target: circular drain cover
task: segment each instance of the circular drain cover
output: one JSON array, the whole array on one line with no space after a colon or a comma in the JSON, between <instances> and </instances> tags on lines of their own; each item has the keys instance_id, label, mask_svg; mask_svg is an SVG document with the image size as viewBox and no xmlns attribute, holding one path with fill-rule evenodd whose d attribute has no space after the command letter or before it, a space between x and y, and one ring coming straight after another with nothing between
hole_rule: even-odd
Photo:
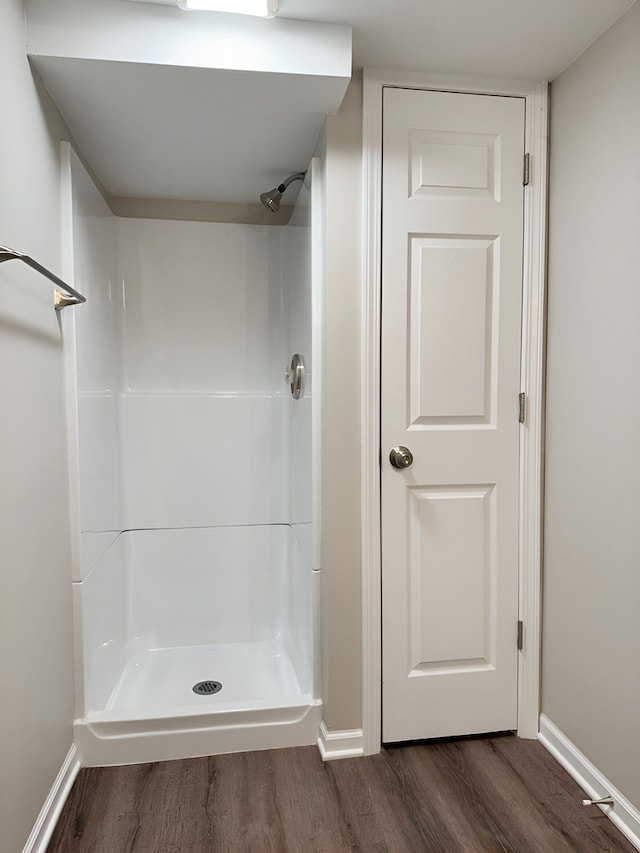
<instances>
[{"instance_id":1,"label":"circular drain cover","mask_svg":"<svg viewBox=\"0 0 640 853\"><path fill-rule=\"evenodd\" d=\"M211 695L219 692L222 688L222 683L211 680L199 682L192 687L194 693L201 695Z\"/></svg>"}]
</instances>

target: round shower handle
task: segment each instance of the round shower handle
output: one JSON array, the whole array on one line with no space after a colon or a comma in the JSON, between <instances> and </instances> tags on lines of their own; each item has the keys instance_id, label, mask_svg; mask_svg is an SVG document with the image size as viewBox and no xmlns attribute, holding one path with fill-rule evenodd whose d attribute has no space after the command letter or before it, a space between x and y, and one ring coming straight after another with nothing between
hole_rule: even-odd
<instances>
[{"instance_id":1,"label":"round shower handle","mask_svg":"<svg viewBox=\"0 0 640 853\"><path fill-rule=\"evenodd\" d=\"M395 446L390 450L389 458L391 465L397 469L404 469L410 467L413 462L413 455L407 447L401 446Z\"/></svg>"},{"instance_id":2,"label":"round shower handle","mask_svg":"<svg viewBox=\"0 0 640 853\"><path fill-rule=\"evenodd\" d=\"M289 384L291 393L294 399L299 399L304 396L305 376L306 372L304 359L301 354L296 353L292 357L291 362L285 373L286 380Z\"/></svg>"}]
</instances>

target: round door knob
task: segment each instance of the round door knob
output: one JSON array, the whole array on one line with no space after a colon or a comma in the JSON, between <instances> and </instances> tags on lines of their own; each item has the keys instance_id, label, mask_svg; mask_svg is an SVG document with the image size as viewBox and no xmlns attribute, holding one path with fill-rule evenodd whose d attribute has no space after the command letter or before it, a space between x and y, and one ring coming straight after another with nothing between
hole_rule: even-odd
<instances>
[{"instance_id":1,"label":"round door knob","mask_svg":"<svg viewBox=\"0 0 640 853\"><path fill-rule=\"evenodd\" d=\"M410 467L413 462L413 456L411 452L407 447L401 446L396 446L391 449L389 456L389 459L392 466L398 469L404 469Z\"/></svg>"}]
</instances>

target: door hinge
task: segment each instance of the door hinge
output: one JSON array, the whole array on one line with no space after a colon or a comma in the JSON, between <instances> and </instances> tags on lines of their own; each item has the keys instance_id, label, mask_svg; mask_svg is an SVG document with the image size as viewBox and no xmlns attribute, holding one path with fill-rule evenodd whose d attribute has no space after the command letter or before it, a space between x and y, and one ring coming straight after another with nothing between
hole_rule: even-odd
<instances>
[{"instance_id":1,"label":"door hinge","mask_svg":"<svg viewBox=\"0 0 640 853\"><path fill-rule=\"evenodd\" d=\"M526 415L526 393L522 391L519 395L519 423L524 424Z\"/></svg>"},{"instance_id":2,"label":"door hinge","mask_svg":"<svg viewBox=\"0 0 640 853\"><path fill-rule=\"evenodd\" d=\"M525 152L524 156L523 171L523 185L525 186L529 185L530 179L530 154Z\"/></svg>"},{"instance_id":3,"label":"door hinge","mask_svg":"<svg viewBox=\"0 0 640 853\"><path fill-rule=\"evenodd\" d=\"M523 621L519 620L517 624L517 646L518 650L523 651L523 640L524 628Z\"/></svg>"}]
</instances>

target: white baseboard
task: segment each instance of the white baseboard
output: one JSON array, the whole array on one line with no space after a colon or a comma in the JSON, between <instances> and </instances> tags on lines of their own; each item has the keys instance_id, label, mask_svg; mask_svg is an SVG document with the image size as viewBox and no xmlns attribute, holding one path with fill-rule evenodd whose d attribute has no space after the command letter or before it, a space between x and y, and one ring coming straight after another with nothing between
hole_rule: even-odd
<instances>
[{"instance_id":1,"label":"white baseboard","mask_svg":"<svg viewBox=\"0 0 640 853\"><path fill-rule=\"evenodd\" d=\"M567 771L587 794L590 799L597 799L607 796L613 797L614 806L598 806L635 847L640 851L640 813L586 756L544 715L540 715L540 723L539 740Z\"/></svg>"},{"instance_id":2,"label":"white baseboard","mask_svg":"<svg viewBox=\"0 0 640 853\"><path fill-rule=\"evenodd\" d=\"M364 756L364 738L362 729L335 731L328 731L324 719L320 725L320 735L316 741L323 761Z\"/></svg>"},{"instance_id":3,"label":"white baseboard","mask_svg":"<svg viewBox=\"0 0 640 853\"><path fill-rule=\"evenodd\" d=\"M76 746L72 745L53 784L27 841L23 849L23 853L45 853L48 844L65 802L80 768L80 762L77 757Z\"/></svg>"}]
</instances>

